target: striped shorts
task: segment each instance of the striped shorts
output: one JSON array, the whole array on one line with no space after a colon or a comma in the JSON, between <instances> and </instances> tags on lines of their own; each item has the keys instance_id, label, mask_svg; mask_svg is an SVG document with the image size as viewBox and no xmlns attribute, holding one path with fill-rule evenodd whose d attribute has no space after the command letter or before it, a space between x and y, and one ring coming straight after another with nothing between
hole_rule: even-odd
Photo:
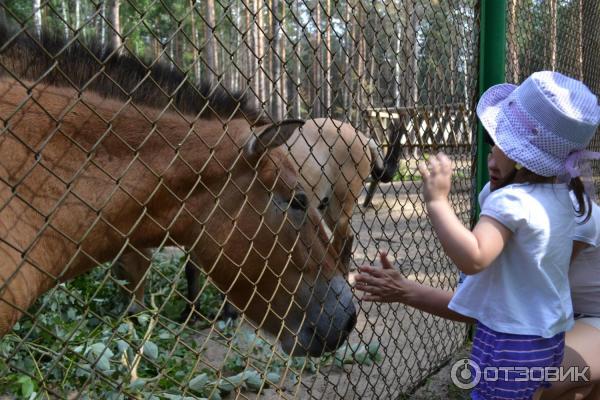
<instances>
[{"instance_id":1,"label":"striped shorts","mask_svg":"<svg viewBox=\"0 0 600 400\"><path fill-rule=\"evenodd\" d=\"M539 387L548 387L549 383L545 382L545 368L551 367L556 368L560 367L564 352L564 333L560 333L551 338L545 338L538 336L509 334L497 332L478 322L470 360L480 368L481 376L478 384L474 387L471 393L471 399L530 399Z\"/></svg>"}]
</instances>

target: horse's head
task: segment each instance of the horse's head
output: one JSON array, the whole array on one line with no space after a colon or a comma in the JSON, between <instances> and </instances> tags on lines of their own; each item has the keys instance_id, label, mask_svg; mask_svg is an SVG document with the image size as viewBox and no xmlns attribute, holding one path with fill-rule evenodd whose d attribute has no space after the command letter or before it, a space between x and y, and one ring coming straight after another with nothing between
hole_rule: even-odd
<instances>
[{"instance_id":1,"label":"horse's head","mask_svg":"<svg viewBox=\"0 0 600 400\"><path fill-rule=\"evenodd\" d=\"M197 198L195 207L203 209L199 218L203 227L194 249L203 265L217 285L227 293L229 299L260 327L277 336L286 352L296 355L318 355L335 349L344 341L355 325L356 315L350 287L325 234L318 211L310 205L304 188L299 184L298 173L281 146L302 122L289 121L263 127L252 135L249 127L242 133L243 124L230 123L227 132L228 140L221 140L213 149L213 157L202 173L203 194Z\"/></svg>"}]
</instances>

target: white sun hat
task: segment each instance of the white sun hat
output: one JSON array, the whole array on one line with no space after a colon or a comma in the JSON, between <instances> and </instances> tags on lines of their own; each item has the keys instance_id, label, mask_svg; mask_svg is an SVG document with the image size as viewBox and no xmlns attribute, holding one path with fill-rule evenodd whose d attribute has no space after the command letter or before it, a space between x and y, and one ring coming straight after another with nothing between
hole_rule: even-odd
<instances>
[{"instance_id":1,"label":"white sun hat","mask_svg":"<svg viewBox=\"0 0 600 400\"><path fill-rule=\"evenodd\" d=\"M542 71L533 74L520 85L502 84L491 87L483 94L477 106L477 114L493 141L508 157L536 174L548 177L567 174L566 161L573 152L585 149L596 132L600 121L600 109L596 96L581 82L556 72Z\"/></svg>"}]
</instances>

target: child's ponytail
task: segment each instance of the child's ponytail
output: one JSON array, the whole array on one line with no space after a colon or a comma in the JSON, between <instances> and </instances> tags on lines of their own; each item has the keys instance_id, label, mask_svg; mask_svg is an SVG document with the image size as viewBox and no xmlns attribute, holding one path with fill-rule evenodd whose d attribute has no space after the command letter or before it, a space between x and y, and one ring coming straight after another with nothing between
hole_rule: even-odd
<instances>
[{"instance_id":1,"label":"child's ponytail","mask_svg":"<svg viewBox=\"0 0 600 400\"><path fill-rule=\"evenodd\" d=\"M589 220L591 216L591 207L589 207L590 201L589 195L586 193L585 188L583 182L580 177L575 177L570 179L569 185L569 189L573 192L577 201L577 206L575 207L576 215L579 217L583 217L585 214L585 218L578 224L583 224Z\"/></svg>"}]
</instances>

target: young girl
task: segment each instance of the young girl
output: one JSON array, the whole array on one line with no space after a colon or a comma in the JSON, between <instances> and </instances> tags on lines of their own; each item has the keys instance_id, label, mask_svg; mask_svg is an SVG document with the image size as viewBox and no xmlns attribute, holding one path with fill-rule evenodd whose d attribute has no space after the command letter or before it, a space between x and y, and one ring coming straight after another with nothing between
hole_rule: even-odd
<instances>
[{"instance_id":1,"label":"young girl","mask_svg":"<svg viewBox=\"0 0 600 400\"><path fill-rule=\"evenodd\" d=\"M559 380L552 382L551 388L542 392L542 400L600 399L600 207L592 202L592 211L590 220L579 220L573 237L573 249L569 271L569 278L574 311L576 319L574 327L565 334L565 355L560 365L565 372L574 367L579 371L587 371L584 378ZM448 305L452 298L453 292L409 280L382 255L382 268L375 268L367 265L359 267L361 272L355 279L362 284L357 287L367 293L362 299L383 302L398 302L435 315L452 320L471 323L476 321L448 309ZM479 205L483 204L489 192L489 182L479 195Z\"/></svg>"},{"instance_id":2,"label":"young girl","mask_svg":"<svg viewBox=\"0 0 600 400\"><path fill-rule=\"evenodd\" d=\"M425 201L432 224L446 253L462 272L468 275L451 300L448 308L459 315L478 321L471 358L482 372L481 382L472 390L472 399L528 399L539 396L544 368L560 366L564 348L564 332L573 326L573 315L568 280L568 269L572 246L569 235L575 227L574 213L568 190L576 192L578 214L587 215L582 184L577 176L570 176L569 185L558 183L557 177L567 174L567 165L586 155L583 151L595 133L600 119L600 110L595 96L582 83L555 72L537 72L518 86L507 84L494 86L484 93L477 107L477 114L495 144L488 162L491 192L482 208L480 220L472 231L464 227L453 211L448 200L452 170L450 161L443 153L431 158L427 166L420 165ZM357 276L358 283L370 283ZM374 295L366 300L378 300Z\"/></svg>"}]
</instances>

